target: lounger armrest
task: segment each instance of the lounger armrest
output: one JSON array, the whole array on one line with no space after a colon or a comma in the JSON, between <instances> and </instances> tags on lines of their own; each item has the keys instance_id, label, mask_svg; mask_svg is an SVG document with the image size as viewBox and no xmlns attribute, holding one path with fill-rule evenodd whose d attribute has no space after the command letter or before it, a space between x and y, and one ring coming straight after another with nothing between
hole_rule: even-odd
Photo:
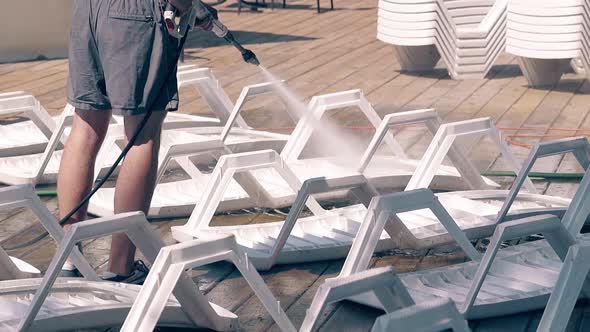
<instances>
[{"instance_id":1,"label":"lounger armrest","mask_svg":"<svg viewBox=\"0 0 590 332\"><path fill-rule=\"evenodd\" d=\"M497 223L503 222L522 186L528 180L528 176L537 159L553 155L559 155L572 152L579 163L586 171L590 163L590 145L585 137L580 137L576 138L569 138L546 142L537 144L531 151L527 159L521 168L497 217Z\"/></svg>"},{"instance_id":2,"label":"lounger armrest","mask_svg":"<svg viewBox=\"0 0 590 332\"><path fill-rule=\"evenodd\" d=\"M163 176L171 161L176 158L182 157L186 157L203 153L223 149L221 150L228 151L223 141L216 138L196 142L173 144L165 147L164 155L159 162L157 179L155 183L160 183ZM195 171L194 167L188 167L188 165L180 164L190 177L194 179L201 174Z\"/></svg>"},{"instance_id":3,"label":"lounger armrest","mask_svg":"<svg viewBox=\"0 0 590 332\"><path fill-rule=\"evenodd\" d=\"M237 120L242 119L240 114L247 99L252 97L269 93L275 91L275 86L278 82L265 82L260 84L250 85L243 88L241 93L231 111L226 122L222 131L220 139L223 141L225 141L230 131L233 127ZM293 117L292 111L289 116ZM289 102L286 98L284 102ZM287 109L289 110L289 105L287 105ZM294 118L296 121L297 117Z\"/></svg>"},{"instance_id":4,"label":"lounger armrest","mask_svg":"<svg viewBox=\"0 0 590 332\"><path fill-rule=\"evenodd\" d=\"M485 254L482 259L475 274L468 294L462 308L461 312L466 313L470 310L482 286L486 276L501 246L504 241L533 234L542 233L558 256L563 260L567 254L569 247L575 243L575 239L564 227L559 218L553 215L539 215L510 221L498 225L491 239Z\"/></svg>"},{"instance_id":5,"label":"lounger armrest","mask_svg":"<svg viewBox=\"0 0 590 332\"><path fill-rule=\"evenodd\" d=\"M274 168L294 192L298 191L301 185L300 181L295 174L282 159L280 155L274 150L262 150L256 151L230 154L221 156L208 181L204 192L200 199L197 203L187 223L183 226L189 232L194 229L207 228L210 221L223 197L224 192L232 179L235 173L267 168ZM314 213L321 213L324 211L316 200L311 198L312 205L310 207ZM270 195L258 183L258 187L254 188L257 195ZM244 188L250 196L255 194L247 188ZM250 183L256 180L251 179Z\"/></svg>"},{"instance_id":6,"label":"lounger armrest","mask_svg":"<svg viewBox=\"0 0 590 332\"><path fill-rule=\"evenodd\" d=\"M374 332L383 332L395 330L403 331L424 332L436 332L450 329L456 332L469 332L471 331L466 320L458 311L453 301L449 299L437 299L407 307L385 315L378 317L371 331Z\"/></svg>"},{"instance_id":7,"label":"lounger armrest","mask_svg":"<svg viewBox=\"0 0 590 332\"><path fill-rule=\"evenodd\" d=\"M372 197L378 194L371 186L363 175L357 174L356 175L346 176L335 178L315 178L306 180L301 186L285 220L270 252L271 258L266 266L261 266L260 269L270 268L278 258L299 218L305 206L309 204L308 201L311 195L346 190L351 189L367 207Z\"/></svg>"}]
</instances>

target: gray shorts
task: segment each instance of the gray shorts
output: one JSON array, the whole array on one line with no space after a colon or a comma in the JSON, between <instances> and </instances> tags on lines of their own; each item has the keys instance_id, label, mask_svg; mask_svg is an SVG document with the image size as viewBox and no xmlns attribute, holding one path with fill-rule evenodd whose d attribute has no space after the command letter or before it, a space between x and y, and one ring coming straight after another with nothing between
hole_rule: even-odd
<instances>
[{"instance_id":1,"label":"gray shorts","mask_svg":"<svg viewBox=\"0 0 590 332\"><path fill-rule=\"evenodd\" d=\"M159 0L74 0L72 26L70 37L69 58L68 102L78 109L99 111L112 109L115 114L132 115L145 113L151 104L153 111L170 111L178 109L178 96L175 61L177 54L178 40L168 34L163 23ZM168 75L173 76L166 82ZM171 67L174 73L170 74Z\"/></svg>"}]
</instances>

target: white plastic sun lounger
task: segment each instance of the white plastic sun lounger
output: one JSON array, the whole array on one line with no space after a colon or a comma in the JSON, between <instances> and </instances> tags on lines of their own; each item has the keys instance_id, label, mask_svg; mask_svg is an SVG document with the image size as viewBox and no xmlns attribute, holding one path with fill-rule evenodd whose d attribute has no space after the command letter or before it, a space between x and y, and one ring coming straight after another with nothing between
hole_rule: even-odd
<instances>
[{"instance_id":1,"label":"white plastic sun lounger","mask_svg":"<svg viewBox=\"0 0 590 332\"><path fill-rule=\"evenodd\" d=\"M444 61L451 77L457 79L483 78L504 48L506 37L506 17L508 0L469 0L453 1L433 0L427 1L379 0L378 39L394 45L402 70L413 71L432 70L440 58Z\"/></svg>"},{"instance_id":2,"label":"white plastic sun lounger","mask_svg":"<svg viewBox=\"0 0 590 332\"><path fill-rule=\"evenodd\" d=\"M55 127L55 122L35 97L26 95L24 92L0 93L0 116L17 115L23 114L32 120L8 125L0 125L0 137L2 137L2 142L0 142L0 157L11 156L22 154L28 154L42 152Z\"/></svg>"},{"instance_id":3,"label":"white plastic sun lounger","mask_svg":"<svg viewBox=\"0 0 590 332\"><path fill-rule=\"evenodd\" d=\"M198 200L203 187L209 179L208 174L196 166L200 164L208 164L221 155L229 153L270 149L281 152L287 140L287 135L233 127L241 117L240 113L248 99L267 94L275 90L272 83L263 83L245 87L232 110L223 127L208 127L185 129L181 131L191 139L178 139L177 134L173 132L164 133L165 137L169 136L168 143L161 147L158 169L157 184L148 217L164 217L188 215ZM114 188L101 188L90 201L88 209L90 213L101 216L114 215ZM173 160L191 179L170 182L160 183ZM255 202L245 200L235 199L227 202L227 209L235 210L254 206ZM119 136L111 136L105 143L105 152L113 149L123 138ZM99 154L97 161L98 169L109 163L109 152ZM290 118L297 119L298 115L289 104L285 105ZM99 172L95 172L95 179L99 177Z\"/></svg>"},{"instance_id":4,"label":"white plastic sun lounger","mask_svg":"<svg viewBox=\"0 0 590 332\"><path fill-rule=\"evenodd\" d=\"M373 215L366 207L370 199L375 193L367 179L360 174L311 179L301 183L294 175L294 171L273 150L223 156L213 173L214 177L186 224L172 228L172 235L178 242L224 234L234 234L238 243L243 246L255 266L259 269L267 269L274 265L342 258L346 256L353 241L363 223L371 222ZM234 174L259 168L274 168L298 195L285 221L235 226L211 226L210 222ZM505 190L473 190L468 191L443 193L415 199L425 209L435 203L448 209L450 214L446 219L455 219L459 225L457 229L466 231L469 238L487 237L493 232L496 216L509 192ZM380 251L395 248L427 248L453 241L445 228L440 226L439 218L426 209L402 215L401 221L388 223L387 232L380 231L376 250ZM489 118L442 125L422 162L429 162L431 167L424 167L420 164L408 187L427 188L437 166L449 150L455 138L459 135L490 133L499 135ZM569 203L568 199L530 193L520 194L508 218L515 218L549 213L561 216ZM307 201L310 196L314 197L331 192L341 192L347 190L354 190L353 194L363 203L326 211L313 200ZM300 213L306 205L314 215L300 219ZM528 179L525 183L527 189L535 189ZM504 144L498 135L496 142ZM514 169L518 171L519 167L515 165Z\"/></svg>"},{"instance_id":5,"label":"white plastic sun lounger","mask_svg":"<svg viewBox=\"0 0 590 332\"><path fill-rule=\"evenodd\" d=\"M399 278L392 267L382 267L365 271L348 276L328 279L317 289L299 332L309 332L317 330L317 322L323 310L330 304L342 301L359 294L371 293L379 302L386 314L378 318L372 328L372 332L401 331L423 332L432 331L440 331L451 328L457 331L470 331L466 321L459 313L451 300L447 299L436 299L424 303L416 304Z\"/></svg>"},{"instance_id":6,"label":"white plastic sun lounger","mask_svg":"<svg viewBox=\"0 0 590 332\"><path fill-rule=\"evenodd\" d=\"M224 236L217 238L213 238L203 241L197 240L173 245L162 248L156 259L146 280L121 329L122 332L132 332L151 331L155 326L165 306L165 302L177 287L179 278L186 270L224 260L233 263L244 277L247 282L280 329L287 332L296 330L281 307L281 303L276 300L257 271L248 260L248 256L241 251L237 245L233 236Z\"/></svg>"},{"instance_id":7,"label":"white plastic sun lounger","mask_svg":"<svg viewBox=\"0 0 590 332\"><path fill-rule=\"evenodd\" d=\"M453 299L464 316L469 319L498 316L542 308L547 305L538 331L560 331L564 329L586 279L590 266L590 237L579 232L590 214L590 206L586 204L590 194L590 170L586 172L571 203L561 221L555 215L542 215L505 221L503 212L509 210L525 178L530 170L530 166L523 168L498 217L499 223L483 256L474 249L451 218L446 218L447 213L443 207L417 203L410 206L406 202L415 202L414 198L428 194L423 189L379 197L372 202L376 216L373 221L366 220L354 243L341 272L341 277L366 270L386 220L407 211L428 207L436 211L448 231L473 261L435 269L399 275L413 298L447 297ZM530 157L533 161L538 157L573 152L579 162L587 169L590 159L588 144L584 147L570 144L572 139L540 144ZM503 241L539 233L543 234L546 239L500 249ZM380 306L370 295L355 296L352 300L371 305ZM584 289L583 296L589 294Z\"/></svg>"},{"instance_id":8,"label":"white plastic sun lounger","mask_svg":"<svg viewBox=\"0 0 590 332\"><path fill-rule=\"evenodd\" d=\"M29 121L19 121L15 123L0 125L0 135L3 139L0 143L0 157L5 157L19 155L27 155L43 152L55 129L60 117L51 117L45 109L35 97L24 92L18 91L7 93L0 93L0 116L17 116L29 118ZM164 129L182 128L188 126L218 126L225 122L229 116L232 106L230 99L221 88L217 80L209 68L194 68L194 66L183 66L177 74L178 83L179 87L190 86L196 87L209 105L216 118L191 115L172 112L166 117ZM239 118L236 122L239 127L247 128L243 119ZM114 116L115 122L122 123L122 117Z\"/></svg>"},{"instance_id":9,"label":"white plastic sun lounger","mask_svg":"<svg viewBox=\"0 0 590 332\"><path fill-rule=\"evenodd\" d=\"M126 232L148 261L153 262L163 243L159 237L150 227L142 213L129 213L114 217L91 220L74 225L60 243L58 253L54 257L43 279L25 279L5 281L0 282L0 300L3 310L0 321L1 330L38 331L53 331L115 326L122 323L142 286L100 281L91 268L88 274L83 273L87 279L73 278L57 278L61 267L78 242L118 232ZM207 301L193 281L185 272L178 277L174 292L175 298L163 298L165 309L160 324L165 326L200 327L226 331L234 328L236 324L236 316L230 312Z\"/></svg>"},{"instance_id":10,"label":"white plastic sun lounger","mask_svg":"<svg viewBox=\"0 0 590 332\"><path fill-rule=\"evenodd\" d=\"M462 315L468 319L486 318L539 309L547 305L538 331L559 331L565 327L590 268L590 242L582 237L576 240L557 217L550 215L540 215L509 221L499 224L484 256L472 257L473 261L440 268L403 274L399 276L414 300L418 303L440 297L453 299ZM361 236L355 244L364 245L361 251L352 249L340 275L344 277L366 270L375 244L375 235ZM409 210L400 203L414 192L404 192L386 196L378 219L384 219ZM503 241L538 233L542 233L548 241L536 241L499 250ZM379 308L381 304L371 293L364 293L350 297L351 300ZM579 220L584 221L588 216L584 214Z\"/></svg>"},{"instance_id":11,"label":"white plastic sun lounger","mask_svg":"<svg viewBox=\"0 0 590 332\"><path fill-rule=\"evenodd\" d=\"M49 331L120 325L127 315L122 331L151 331L156 325L207 328L222 331L234 330L238 327L235 314L208 302L188 273L187 269L224 260L230 260L236 265L279 327L285 331L295 331L280 304L274 297L256 270L248 261L247 256L240 252L231 236L164 247L163 242L152 229L142 213L126 213L114 217L100 218L75 224L60 243L57 253L52 260L44 278L22 280L0 283L0 300L6 313L0 320L0 327L17 327L21 331ZM78 242L124 231L149 261L154 263L143 286L62 278L57 278L60 268Z\"/></svg>"},{"instance_id":12,"label":"white plastic sun lounger","mask_svg":"<svg viewBox=\"0 0 590 332\"><path fill-rule=\"evenodd\" d=\"M152 330L155 325L208 328L223 331L237 329L237 317L230 312L207 301L191 278L185 271L189 268L224 260L233 261L281 328L285 331L295 331L281 307L245 255L237 247L234 239L230 236L167 247L158 254L164 243L152 229L142 213L129 213L107 218L90 220L74 225L66 236L55 218L35 194L31 184L0 189L0 209L27 207L36 215L43 226L59 244L57 253L53 258L44 278L21 279L29 276L15 269L11 260L5 260L6 254L0 247L0 278L7 279L0 282L0 330L9 331L16 328L20 331L55 331L114 326L122 324L136 298L148 301L152 311L145 311L135 307L125 330L144 331ZM75 245L84 240L96 238L125 231L148 261L155 262L145 284L145 290L140 286L101 281ZM56 278L67 257L71 257L74 263L86 279L74 278ZM155 291L160 293L153 302L150 293ZM153 310L157 310L157 316L152 316Z\"/></svg>"},{"instance_id":13,"label":"white plastic sun lounger","mask_svg":"<svg viewBox=\"0 0 590 332\"><path fill-rule=\"evenodd\" d=\"M389 131L393 127L423 122L434 136L442 121L433 110L427 110L389 114L382 121L359 89L313 97L308 108L315 118L319 120L327 110L342 107L358 107L376 128L376 132L359 165L348 167L342 166L342 161L334 157L301 158L302 152L309 141L315 128L305 118L299 121L281 153L281 157L295 173L300 182L328 173L332 177L362 173L379 189L400 189L405 187L420 162L408 158ZM159 171L162 175L169 160L175 159L192 179L188 180L161 183L157 186L148 217L167 217L189 215L195 205L205 194L206 186L212 177L195 166L196 160L191 154L217 150L217 155L237 151L226 146L230 140L224 140L231 128L231 122L228 122L220 138L191 146L181 145L169 148ZM277 208L290 205L295 199L296 191L274 171L260 167L256 167L247 173L241 172L235 179L231 179L217 207L217 211L224 211L255 207ZM441 165L433 169L432 188L447 190L485 188L496 185L491 181L482 178L470 162L455 148L451 148L449 154L457 168ZM114 189L102 189L90 203L89 212L99 215L113 215ZM250 93L268 91L261 88L272 89L271 85L261 85L251 92L245 89L238 101L243 101ZM394 155L375 155L382 141ZM342 192L330 192L321 197L333 199L342 197ZM229 121L239 114L240 108L238 102ZM263 157L259 160L263 163L267 160Z\"/></svg>"},{"instance_id":14,"label":"white plastic sun lounger","mask_svg":"<svg viewBox=\"0 0 590 332\"><path fill-rule=\"evenodd\" d=\"M74 108L68 105L59 119L43 153L15 156L0 158L0 182L10 185L28 183L38 184L43 183L55 183L62 152L57 150L62 136L66 130L66 126L70 121ZM216 133L222 130L218 125L220 120L183 114L172 115L170 120L164 123L164 128L181 131L180 133L168 134L171 138L164 140L171 144L198 142L202 141L203 137L190 136L190 133L200 133L207 134ZM209 70L205 69L196 69L179 74L182 83L196 85L209 104L212 109L216 109L216 114L220 117L225 114L224 118L227 119L231 110L227 104L227 97ZM286 141L286 135L266 133L249 129L239 114L231 122L239 127L236 131L245 139L268 141L274 139L280 141ZM120 148L114 144L105 144L101 150L102 160L102 167L97 167L98 174L103 174L112 164L120 152ZM122 136L122 129L117 127L122 125L110 125L108 136L118 137ZM250 145L256 145L253 140ZM182 129L190 126L190 129ZM268 146L263 144L261 148Z\"/></svg>"}]
</instances>

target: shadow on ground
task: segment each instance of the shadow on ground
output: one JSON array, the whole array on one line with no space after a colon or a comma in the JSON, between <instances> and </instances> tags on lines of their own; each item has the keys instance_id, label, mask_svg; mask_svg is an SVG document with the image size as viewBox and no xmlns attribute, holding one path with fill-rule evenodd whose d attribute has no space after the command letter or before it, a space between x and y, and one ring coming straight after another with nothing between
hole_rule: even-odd
<instances>
[{"instance_id":1,"label":"shadow on ground","mask_svg":"<svg viewBox=\"0 0 590 332\"><path fill-rule=\"evenodd\" d=\"M285 8L283 8L283 0L275 0L274 6L274 10L317 10L316 2L314 0L313 4L291 3L287 0ZM334 10L346 10L359 11L374 10L376 7L372 7L348 8L338 8L338 4L337 0L334 0ZM320 8L322 13L326 11L330 11L330 1L326 0L320 0ZM259 5L263 5L261 9L272 10L272 0L266 0L266 3L264 5L262 0L259 0ZM230 11L229 8L236 9L239 7L237 1L229 5L225 8L220 10L221 12L226 11ZM242 4L242 9L241 9L243 13L251 12L250 8L247 4ZM247 0L250 2L255 2L255 0ZM255 12L257 10L252 10Z\"/></svg>"},{"instance_id":2,"label":"shadow on ground","mask_svg":"<svg viewBox=\"0 0 590 332\"><path fill-rule=\"evenodd\" d=\"M303 36L269 33L261 32L236 30L232 32L236 40L244 45L253 44L276 43L281 42L304 41L318 39L316 38ZM193 38L187 40L186 45L187 48L203 48L227 45L227 42L223 39L219 38L210 32L201 32L200 31L193 33Z\"/></svg>"},{"instance_id":3,"label":"shadow on ground","mask_svg":"<svg viewBox=\"0 0 590 332\"><path fill-rule=\"evenodd\" d=\"M484 78L489 80L507 78L522 76L520 69L517 64L500 64L494 65L488 74ZM397 70L402 74L420 77L432 78L437 79L446 79L450 80L452 79L448 73L447 69L444 65L439 63L434 69L425 71L413 71Z\"/></svg>"}]
</instances>

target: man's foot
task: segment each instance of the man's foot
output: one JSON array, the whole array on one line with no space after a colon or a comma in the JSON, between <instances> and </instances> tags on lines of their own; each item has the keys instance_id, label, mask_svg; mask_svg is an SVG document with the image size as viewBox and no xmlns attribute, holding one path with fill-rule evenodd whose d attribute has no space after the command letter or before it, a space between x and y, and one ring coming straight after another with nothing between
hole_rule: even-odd
<instances>
[{"instance_id":1,"label":"man's foot","mask_svg":"<svg viewBox=\"0 0 590 332\"><path fill-rule=\"evenodd\" d=\"M146 278L149 272L148 267L140 260L134 262L133 270L131 274L127 276L123 276L110 272L105 272L101 278L106 281L126 283L131 284L142 285Z\"/></svg>"},{"instance_id":2,"label":"man's foot","mask_svg":"<svg viewBox=\"0 0 590 332\"><path fill-rule=\"evenodd\" d=\"M59 274L59 277L72 278L77 278L82 277L82 275L76 267L69 258L68 258L62 267L62 268ZM78 248L82 253L82 248L80 244L78 244Z\"/></svg>"},{"instance_id":3,"label":"man's foot","mask_svg":"<svg viewBox=\"0 0 590 332\"><path fill-rule=\"evenodd\" d=\"M81 278L82 276L82 275L77 268L72 268L74 269L62 269L59 274L59 277L68 278Z\"/></svg>"}]
</instances>

